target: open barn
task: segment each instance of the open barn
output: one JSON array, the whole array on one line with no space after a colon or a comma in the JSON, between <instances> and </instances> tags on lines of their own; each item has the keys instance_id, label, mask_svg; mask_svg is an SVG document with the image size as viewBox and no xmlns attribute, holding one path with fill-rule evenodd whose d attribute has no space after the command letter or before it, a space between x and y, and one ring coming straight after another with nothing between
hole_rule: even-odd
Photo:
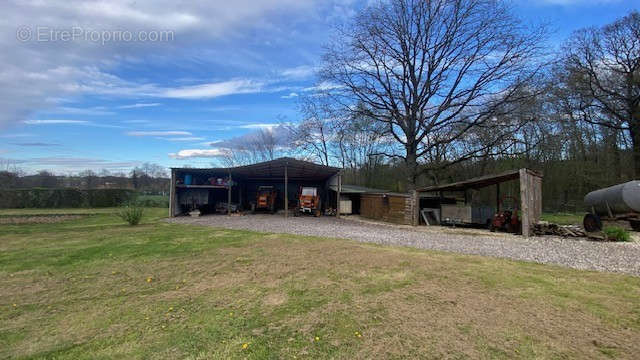
<instances>
[{"instance_id":1,"label":"open barn","mask_svg":"<svg viewBox=\"0 0 640 360\"><path fill-rule=\"evenodd\" d=\"M539 221L542 211L542 174L531 169L508 170L498 174L488 175L457 182L426 187L417 190L415 196L420 199L420 213L414 213L414 225L418 224L420 220L428 222L428 216L435 216L437 224L446 220L463 223L482 225L490 225L493 215L502 211L506 199L512 200L512 205L520 215L522 235L527 236L531 235L531 227ZM431 205L425 208L424 203L429 198ZM487 199L486 194L490 194L495 198Z\"/></svg>"},{"instance_id":2,"label":"open barn","mask_svg":"<svg viewBox=\"0 0 640 360\"><path fill-rule=\"evenodd\" d=\"M341 169L287 157L249 165L224 168L171 168L170 217L179 216L197 209L201 214L214 213L230 213L252 209L259 187L269 188L275 191L275 211L284 212L285 217L296 205L301 187L312 187L317 188L323 211L338 208L341 183ZM336 213L339 217L339 211L330 211Z\"/></svg>"}]
</instances>

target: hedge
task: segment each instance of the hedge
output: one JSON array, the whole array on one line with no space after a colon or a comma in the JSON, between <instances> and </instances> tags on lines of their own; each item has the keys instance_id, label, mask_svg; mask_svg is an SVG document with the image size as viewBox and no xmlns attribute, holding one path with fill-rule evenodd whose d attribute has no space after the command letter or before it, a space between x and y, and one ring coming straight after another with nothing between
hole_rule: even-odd
<instances>
[{"instance_id":1,"label":"hedge","mask_svg":"<svg viewBox=\"0 0 640 360\"><path fill-rule=\"evenodd\" d=\"M30 189L22 189L0 190L0 208L70 208L93 207L111 207L118 206L135 199L137 194L134 190L126 189L93 189L85 190L70 188L55 189L35 188Z\"/></svg>"}]
</instances>

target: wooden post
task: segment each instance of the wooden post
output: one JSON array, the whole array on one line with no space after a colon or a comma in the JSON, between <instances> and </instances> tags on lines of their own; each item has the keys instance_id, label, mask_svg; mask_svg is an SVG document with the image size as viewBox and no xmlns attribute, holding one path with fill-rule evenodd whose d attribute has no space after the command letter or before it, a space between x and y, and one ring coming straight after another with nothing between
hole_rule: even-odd
<instances>
[{"instance_id":1,"label":"wooden post","mask_svg":"<svg viewBox=\"0 0 640 360\"><path fill-rule=\"evenodd\" d=\"M501 198L500 193L500 183L497 183L496 186L496 213L500 212L500 202Z\"/></svg>"},{"instance_id":2,"label":"wooden post","mask_svg":"<svg viewBox=\"0 0 640 360\"><path fill-rule=\"evenodd\" d=\"M176 173L175 169L171 169L171 173L170 194L170 201L169 214L170 218L175 216L176 200L176 193L175 195L176 187Z\"/></svg>"},{"instance_id":3,"label":"wooden post","mask_svg":"<svg viewBox=\"0 0 640 360\"><path fill-rule=\"evenodd\" d=\"M419 221L420 203L419 194L417 190L412 190L410 196L411 194L411 209L412 213L411 222L412 226L417 226L419 225Z\"/></svg>"},{"instance_id":4,"label":"wooden post","mask_svg":"<svg viewBox=\"0 0 640 360\"><path fill-rule=\"evenodd\" d=\"M338 174L338 180L337 195L336 217L339 218L340 218L340 214L341 210L340 201L342 185L342 181L341 180L342 176L342 172L341 170Z\"/></svg>"},{"instance_id":5,"label":"wooden post","mask_svg":"<svg viewBox=\"0 0 640 360\"><path fill-rule=\"evenodd\" d=\"M529 205L530 199L530 183L528 174L525 169L520 169L519 172L520 199L520 207L522 227L522 232L523 236L528 237L530 234L530 229L531 225L530 218L530 209Z\"/></svg>"},{"instance_id":6,"label":"wooden post","mask_svg":"<svg viewBox=\"0 0 640 360\"><path fill-rule=\"evenodd\" d=\"M284 177L284 200L285 218L289 217L288 216L288 162L285 162Z\"/></svg>"},{"instance_id":7,"label":"wooden post","mask_svg":"<svg viewBox=\"0 0 640 360\"><path fill-rule=\"evenodd\" d=\"M231 214L231 204L232 186L232 179L231 172L229 172L228 183L227 181L228 193L228 202L227 207L229 217Z\"/></svg>"}]
</instances>

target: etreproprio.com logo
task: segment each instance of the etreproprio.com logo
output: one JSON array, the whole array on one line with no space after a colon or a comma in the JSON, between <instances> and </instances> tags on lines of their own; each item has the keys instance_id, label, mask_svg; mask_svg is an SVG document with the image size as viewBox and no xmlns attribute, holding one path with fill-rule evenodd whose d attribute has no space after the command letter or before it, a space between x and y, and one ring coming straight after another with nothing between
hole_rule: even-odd
<instances>
[{"instance_id":1,"label":"etreproprio.com logo","mask_svg":"<svg viewBox=\"0 0 640 360\"><path fill-rule=\"evenodd\" d=\"M16 40L23 42L71 42L80 41L104 44L111 42L169 42L174 40L175 35L173 30L140 30L136 31L126 30L105 30L87 29L82 27L76 26L69 28L56 28L45 26L37 26L33 27L27 26L21 26L16 29Z\"/></svg>"}]
</instances>

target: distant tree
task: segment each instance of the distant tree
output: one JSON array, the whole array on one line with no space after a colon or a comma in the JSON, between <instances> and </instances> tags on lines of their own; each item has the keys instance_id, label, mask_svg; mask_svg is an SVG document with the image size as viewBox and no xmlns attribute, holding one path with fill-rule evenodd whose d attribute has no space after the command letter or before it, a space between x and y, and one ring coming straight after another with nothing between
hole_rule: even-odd
<instances>
[{"instance_id":1,"label":"distant tree","mask_svg":"<svg viewBox=\"0 0 640 360\"><path fill-rule=\"evenodd\" d=\"M36 186L48 188L54 188L58 186L59 182L57 177L53 174L52 173L45 170L43 170L38 172L37 177L37 181L36 179L37 184Z\"/></svg>"},{"instance_id":2,"label":"distant tree","mask_svg":"<svg viewBox=\"0 0 640 360\"><path fill-rule=\"evenodd\" d=\"M576 31L564 47L564 63L566 70L566 86L573 92L575 108L573 112L580 114L581 120L612 129L628 132L633 150L635 175L640 177L640 12L632 11L629 15L601 28L589 28Z\"/></svg>"},{"instance_id":3,"label":"distant tree","mask_svg":"<svg viewBox=\"0 0 640 360\"><path fill-rule=\"evenodd\" d=\"M81 172L77 175L81 177L84 184L87 189L92 189L97 187L98 183L98 178L96 173L92 170L86 170Z\"/></svg>"},{"instance_id":4,"label":"distant tree","mask_svg":"<svg viewBox=\"0 0 640 360\"><path fill-rule=\"evenodd\" d=\"M352 25L341 28L337 39L331 42L323 58L324 65L320 73L321 89L347 112L356 112L360 115L374 119L385 126L388 136L396 142L401 150L382 154L402 159L406 167L408 188L414 188L420 171L419 165L427 154L439 148L456 149L446 160L450 164L486 154L486 143L481 148L464 146L470 144L465 137L476 127L499 129L490 147L504 140L500 135L509 135L504 123L494 124L495 112L521 95L520 90L532 79L538 67L535 62L544 44L544 31L540 28L531 28L525 25L511 13L505 2L492 0L390 0L365 8L355 19Z\"/></svg>"}]
</instances>

